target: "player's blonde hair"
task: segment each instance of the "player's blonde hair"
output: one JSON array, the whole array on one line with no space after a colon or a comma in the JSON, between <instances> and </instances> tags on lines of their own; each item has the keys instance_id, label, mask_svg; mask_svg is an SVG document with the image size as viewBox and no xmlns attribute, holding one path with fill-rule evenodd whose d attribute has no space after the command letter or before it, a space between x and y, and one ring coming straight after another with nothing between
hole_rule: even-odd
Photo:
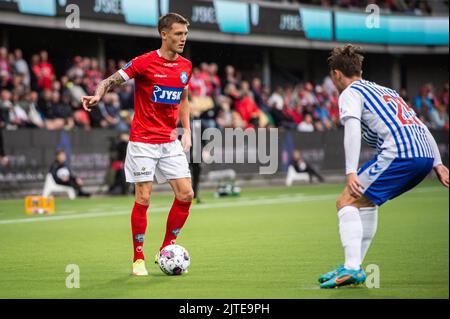
<instances>
[{"instance_id":1,"label":"player's blonde hair","mask_svg":"<svg viewBox=\"0 0 450 319\"><path fill-rule=\"evenodd\" d=\"M332 50L327 60L330 70L337 70L341 71L344 75L348 77L357 76L361 76L362 72L362 65L364 58L362 48L358 47L351 44L348 44L343 47L337 47Z\"/></svg>"},{"instance_id":2,"label":"player's blonde hair","mask_svg":"<svg viewBox=\"0 0 450 319\"><path fill-rule=\"evenodd\" d=\"M170 30L173 24L176 23L183 24L187 26L189 26L190 25L188 20L179 14L175 13L169 13L165 15L160 17L158 24L158 30L160 34L164 30Z\"/></svg>"}]
</instances>

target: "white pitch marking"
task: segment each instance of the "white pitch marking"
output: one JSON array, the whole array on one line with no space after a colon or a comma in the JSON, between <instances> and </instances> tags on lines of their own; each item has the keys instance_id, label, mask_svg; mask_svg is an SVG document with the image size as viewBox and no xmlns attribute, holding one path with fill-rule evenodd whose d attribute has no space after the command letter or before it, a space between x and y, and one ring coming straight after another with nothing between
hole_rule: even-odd
<instances>
[{"instance_id":1,"label":"white pitch marking","mask_svg":"<svg viewBox=\"0 0 450 319\"><path fill-rule=\"evenodd\" d=\"M193 211L214 208L223 208L241 206L255 206L279 204L298 202L298 203L305 202L335 199L338 194L314 195L309 196L305 194L300 194L288 196L286 193L285 194L265 199L253 198L255 199L242 199L238 201L232 201L223 203L209 204L204 204L201 206L195 206L191 208ZM113 210L109 210L109 212L98 212L99 208L93 208L90 213L73 214L60 216L41 216L37 218L18 219L4 220L0 220L0 225L7 224L23 223L49 221L64 220L87 218L104 217L126 215L130 214L129 209ZM156 213L167 212L171 208L167 207L158 206L151 208L151 213ZM435 191L443 188L439 187L428 187L423 189L413 190L413 192L423 193Z\"/></svg>"},{"instance_id":2,"label":"white pitch marking","mask_svg":"<svg viewBox=\"0 0 450 319\"><path fill-rule=\"evenodd\" d=\"M205 204L201 206L195 206L190 209L194 211L215 208L223 208L241 206L255 206L279 204L298 202L304 202L331 199L337 195L333 194L334 195L321 195L309 196L301 195L293 196L290 198L273 198L262 200L250 200L235 202L231 202L212 204ZM0 225L7 224L24 223L50 221L66 220L86 218L105 217L125 215L130 214L129 210L124 209L120 211L114 210L109 210L109 212L98 212L96 209L89 213L71 214L59 216L42 216L35 218L0 220ZM151 207L151 213L156 213L167 212L171 207Z\"/></svg>"}]
</instances>

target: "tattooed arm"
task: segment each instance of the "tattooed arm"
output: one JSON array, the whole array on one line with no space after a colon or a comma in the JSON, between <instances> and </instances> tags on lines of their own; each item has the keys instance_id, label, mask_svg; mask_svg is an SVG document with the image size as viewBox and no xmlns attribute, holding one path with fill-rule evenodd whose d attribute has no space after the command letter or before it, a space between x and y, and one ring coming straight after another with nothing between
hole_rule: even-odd
<instances>
[{"instance_id":1,"label":"tattooed arm","mask_svg":"<svg viewBox=\"0 0 450 319\"><path fill-rule=\"evenodd\" d=\"M91 111L91 107L96 105L104 96L108 91L112 89L121 85L125 81L118 71L108 78L100 82L97 87L94 96L82 96L81 101L85 110L89 112Z\"/></svg>"}]
</instances>

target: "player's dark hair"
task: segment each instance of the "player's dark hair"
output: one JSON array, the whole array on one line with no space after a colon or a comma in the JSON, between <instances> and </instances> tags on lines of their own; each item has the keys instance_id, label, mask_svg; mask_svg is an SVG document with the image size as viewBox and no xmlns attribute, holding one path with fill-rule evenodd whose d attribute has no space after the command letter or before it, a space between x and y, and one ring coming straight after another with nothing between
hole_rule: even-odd
<instances>
[{"instance_id":1,"label":"player's dark hair","mask_svg":"<svg viewBox=\"0 0 450 319\"><path fill-rule=\"evenodd\" d=\"M179 14L175 13L169 13L165 15L160 17L158 24L158 30L160 34L164 30L170 30L170 29L174 23L184 24L189 27L189 23L188 20Z\"/></svg>"},{"instance_id":2,"label":"player's dark hair","mask_svg":"<svg viewBox=\"0 0 450 319\"><path fill-rule=\"evenodd\" d=\"M343 47L337 47L332 50L327 60L330 70L338 70L342 72L346 77L361 76L362 72L362 63L364 59L362 48L348 44Z\"/></svg>"}]
</instances>

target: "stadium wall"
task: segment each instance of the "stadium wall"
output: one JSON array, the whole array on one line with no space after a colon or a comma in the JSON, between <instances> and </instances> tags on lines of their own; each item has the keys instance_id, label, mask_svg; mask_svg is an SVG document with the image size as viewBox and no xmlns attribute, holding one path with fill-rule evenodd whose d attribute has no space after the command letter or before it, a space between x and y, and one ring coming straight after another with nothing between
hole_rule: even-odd
<instances>
[{"instance_id":1,"label":"stadium wall","mask_svg":"<svg viewBox=\"0 0 450 319\"><path fill-rule=\"evenodd\" d=\"M105 179L110 163L112 142L118 137L119 132L112 130L101 130L61 132L29 129L15 131L2 131L5 151L9 158L9 164L7 168L0 167L0 198L22 197L29 194L39 194L42 190L44 179L53 160L56 148L64 148L69 155L71 168L80 177L95 191L105 190ZM265 185L284 179L290 159L290 155L294 149L301 150L303 158L328 177L334 175L343 177L344 155L342 143L343 139L343 131L337 131L306 133L279 130L277 142L277 168L275 174L267 175L261 175L259 170L261 166L268 166L257 164L202 164L202 179L206 181L209 171L231 168L236 171L238 180L245 182L251 182L255 185ZM223 140L222 147L222 153L244 152L247 162L248 154L257 152L255 145L239 144L234 140L232 142ZM449 158L449 137L447 132L439 131L432 131L438 143L444 161L448 166ZM373 157L373 151L363 144L361 162L365 162Z\"/></svg>"}]
</instances>

